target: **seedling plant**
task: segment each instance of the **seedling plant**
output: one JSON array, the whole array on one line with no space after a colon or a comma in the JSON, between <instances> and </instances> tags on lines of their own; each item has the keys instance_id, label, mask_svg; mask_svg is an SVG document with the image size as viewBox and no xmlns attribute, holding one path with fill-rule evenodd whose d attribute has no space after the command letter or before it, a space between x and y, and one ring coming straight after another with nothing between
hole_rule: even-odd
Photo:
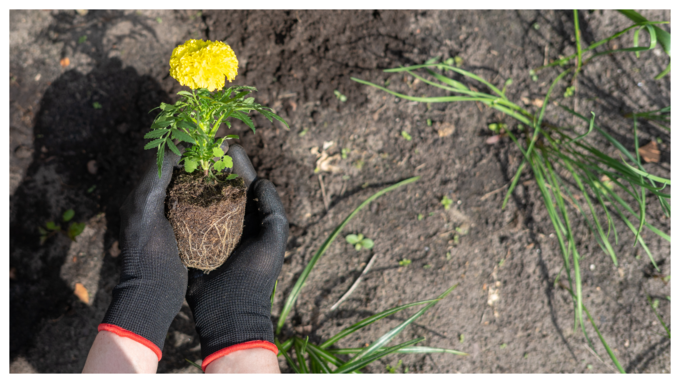
<instances>
[{"instance_id":1,"label":"seedling plant","mask_svg":"<svg viewBox=\"0 0 680 383\"><path fill-rule=\"evenodd\" d=\"M47 239L58 233L65 234L72 241L76 242L76 237L82 233L87 225L83 222L81 223L72 221L66 230L62 230L61 225L56 224L54 221L47 221L44 228L40 226L38 229L40 233L40 245L44 244ZM74 209L67 209L62 216L62 222L65 224L71 221L75 215Z\"/></svg>"},{"instance_id":2,"label":"seedling plant","mask_svg":"<svg viewBox=\"0 0 680 383\"><path fill-rule=\"evenodd\" d=\"M271 122L275 119L281 122L288 128L288 124L271 109L254 102L254 98L246 96L257 89L249 86L235 86L224 89L225 77L231 82L237 74L238 61L230 46L220 41L215 42L191 39L174 49L170 62L170 75L182 84L191 88L192 92L182 91L177 93L182 97L174 104L161 103L156 109L161 109L145 138L153 140L146 144L145 149L157 149L157 161L159 178L166 146L180 158L186 172L192 173L199 167L207 179L214 180L214 171L219 172L233 166L231 157L225 154L221 147L226 139L238 139L238 135L229 135L219 138L215 137L222 122L231 129L229 118L235 118L243 122L255 133L255 125L248 115L250 111L257 111ZM173 140L191 145L183 154ZM230 174L227 179L237 178L236 174Z\"/></svg>"},{"instance_id":3,"label":"seedling plant","mask_svg":"<svg viewBox=\"0 0 680 383\"><path fill-rule=\"evenodd\" d=\"M357 235L351 234L346 237L347 242L355 247L355 250L360 251L361 249L365 249L370 250L374 245L374 241L368 238L364 238L364 235L360 233Z\"/></svg>"}]
</instances>

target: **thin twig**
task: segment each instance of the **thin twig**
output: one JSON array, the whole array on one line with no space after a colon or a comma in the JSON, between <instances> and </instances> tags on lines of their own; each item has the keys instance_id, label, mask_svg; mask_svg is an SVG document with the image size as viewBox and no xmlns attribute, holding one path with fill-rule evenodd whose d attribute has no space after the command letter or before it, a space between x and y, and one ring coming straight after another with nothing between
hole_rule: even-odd
<instances>
[{"instance_id":1,"label":"thin twig","mask_svg":"<svg viewBox=\"0 0 680 383\"><path fill-rule=\"evenodd\" d=\"M342 296L338 302L333 305L330 309L330 311L333 311L350 296L355 289L359 284L365 275L369 270L376 259L377 259L378 253L375 253L360 275L348 291Z\"/></svg>"},{"instance_id":2,"label":"thin twig","mask_svg":"<svg viewBox=\"0 0 680 383\"><path fill-rule=\"evenodd\" d=\"M480 198L480 201L483 201L502 190L507 186L509 185L507 184L504 185L497 189L485 194L485 195Z\"/></svg>"},{"instance_id":3,"label":"thin twig","mask_svg":"<svg viewBox=\"0 0 680 383\"><path fill-rule=\"evenodd\" d=\"M323 201L326 211L330 210L329 209L329 202L325 191L325 187L323 181L323 177L320 173L318 176L321 188L322 195L323 199Z\"/></svg>"}]
</instances>

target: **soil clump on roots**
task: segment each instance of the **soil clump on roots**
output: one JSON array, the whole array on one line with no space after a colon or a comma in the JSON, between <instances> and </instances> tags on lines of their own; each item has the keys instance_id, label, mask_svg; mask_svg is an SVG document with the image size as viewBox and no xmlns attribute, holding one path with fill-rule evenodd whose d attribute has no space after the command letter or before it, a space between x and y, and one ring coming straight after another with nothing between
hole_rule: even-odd
<instances>
[{"instance_id":1,"label":"soil clump on roots","mask_svg":"<svg viewBox=\"0 0 680 383\"><path fill-rule=\"evenodd\" d=\"M219 182L206 182L202 172L187 173L182 169L175 169L168 189L166 203L166 215L173 228L178 244L180 258L186 266L208 272L217 268L224 263L239 241L242 234L246 200L246 188L243 179L226 180L227 174L216 175Z\"/></svg>"}]
</instances>

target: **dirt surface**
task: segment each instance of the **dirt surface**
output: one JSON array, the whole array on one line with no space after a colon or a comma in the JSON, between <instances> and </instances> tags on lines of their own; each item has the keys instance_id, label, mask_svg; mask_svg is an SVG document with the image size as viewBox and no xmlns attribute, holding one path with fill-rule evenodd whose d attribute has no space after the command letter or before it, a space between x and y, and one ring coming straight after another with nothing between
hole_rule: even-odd
<instances>
[{"instance_id":1,"label":"dirt surface","mask_svg":"<svg viewBox=\"0 0 680 383\"><path fill-rule=\"evenodd\" d=\"M384 372L401 358L411 373L542 372L613 372L613 366L601 344L594 339L602 361L589 350L579 329L574 333L572 305L567 293L554 283L562 265L558 245L532 175L526 172L505 210L500 209L506 186L521 162L521 154L508 139L488 145L489 123L502 121L502 116L473 104L421 104L402 100L350 80L352 76L415 95L441 94L400 74L387 74L382 69L420 63L435 56L463 58L463 67L501 86L508 77L514 80L507 93L511 100L542 98L558 71L543 70L535 83L528 70L574 52L572 12L498 11L240 11L218 12L174 11L92 11L82 16L73 11L11 11L10 16L10 372L80 372L119 277L118 208L138 179L140 165L146 158L143 137L155 115L147 113L161 102L172 102L181 88L168 74L168 61L173 48L189 38L220 39L231 45L240 61L240 72L233 84L256 86L256 102L272 107L290 123L291 131L256 116L257 133L237 122L230 133L239 135L260 176L272 180L282 198L291 226L284 267L279 279L273 312L277 314L300 272L330 232L363 200L384 186L418 174L422 179L379 199L357 215L341 234L361 233L375 241L376 263L350 298L332 313L329 308L347 291L373 253L355 250L340 237L316 266L284 331L284 337L297 333L317 343L356 321L399 304L435 297L456 283L457 289L408 328L398 340L426 336L423 345L468 351L469 357L441 354L391 356L371 365L366 372ZM646 293L659 300L659 313L670 323L670 285L660 277L670 275L670 245L649 231L644 236L662 271L655 272L623 223L617 220L619 267L599 248L583 223L574 227L583 257L584 302L627 372L670 373L670 343L646 301ZM602 57L585 67L579 77L578 111L594 110L601 125L632 150L632 124L622 113L662 108L670 104L670 79L652 80L668 63L659 46L652 52ZM170 327L159 372L199 372L183 359L200 360L200 347L189 308L185 305ZM584 42L592 43L630 25L618 12L580 12ZM38 228L69 209L75 209L75 221L88 223L76 244L60 233L40 246ZM660 137L661 162L647 169L664 177L670 174L670 135L643 122L641 144ZM408 316L406 312L374 325L338 344L355 348L374 340ZM671 224L652 203L647 217L667 233ZM577 124L551 105L545 117L552 123ZM670 11L641 12L651 20L670 20ZM90 293L87 304L73 294L77 282ZM439 202L445 194L455 202L448 211ZM469 231L455 243L455 228ZM632 46L632 34L617 43ZM410 266L398 266L401 259L412 260Z\"/></svg>"}]
</instances>

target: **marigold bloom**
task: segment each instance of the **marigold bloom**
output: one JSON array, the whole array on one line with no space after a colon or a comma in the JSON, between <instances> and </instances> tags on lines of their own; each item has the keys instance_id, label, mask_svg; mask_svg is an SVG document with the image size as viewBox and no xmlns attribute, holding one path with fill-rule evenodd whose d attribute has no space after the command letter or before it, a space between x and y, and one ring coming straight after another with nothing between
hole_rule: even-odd
<instances>
[{"instance_id":1,"label":"marigold bloom","mask_svg":"<svg viewBox=\"0 0 680 383\"><path fill-rule=\"evenodd\" d=\"M206 88L210 91L221 90L225 84L225 76L230 82L237 76L238 62L235 54L230 46L220 41L207 41L191 39L176 47L173 51L170 61L170 75L180 83L193 89Z\"/></svg>"}]
</instances>

